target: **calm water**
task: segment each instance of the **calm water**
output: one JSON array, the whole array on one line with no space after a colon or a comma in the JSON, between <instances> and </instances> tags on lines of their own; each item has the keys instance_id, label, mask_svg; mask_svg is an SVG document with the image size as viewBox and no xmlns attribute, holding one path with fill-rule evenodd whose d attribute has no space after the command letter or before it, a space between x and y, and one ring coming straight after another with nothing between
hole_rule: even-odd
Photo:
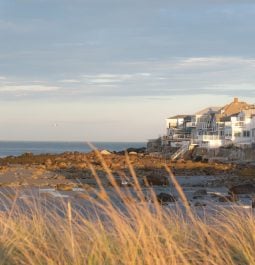
<instances>
[{"instance_id":1,"label":"calm water","mask_svg":"<svg viewBox=\"0 0 255 265\"><path fill-rule=\"evenodd\" d=\"M60 153L68 151L72 151L87 152L91 151L91 149L86 143L82 142L14 142L0 141L0 157L12 155L19 155L27 152L31 152L35 154L48 153ZM137 148L146 146L146 144L142 142L95 142L92 144L101 150L106 149L112 151L119 151L124 150L131 147Z\"/></svg>"}]
</instances>

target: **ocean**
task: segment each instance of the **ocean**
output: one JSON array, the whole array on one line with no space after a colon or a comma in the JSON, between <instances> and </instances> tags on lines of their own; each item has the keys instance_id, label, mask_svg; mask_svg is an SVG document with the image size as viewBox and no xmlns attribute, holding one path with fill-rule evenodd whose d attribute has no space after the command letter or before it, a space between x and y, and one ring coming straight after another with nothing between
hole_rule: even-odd
<instances>
[{"instance_id":1,"label":"ocean","mask_svg":"<svg viewBox=\"0 0 255 265\"><path fill-rule=\"evenodd\" d=\"M91 149L86 142L40 142L18 141L0 141L0 157L21 155L21 154L29 152L36 154L50 153L55 154L62 153L67 151L90 152ZM98 149L100 150L119 151L124 150L131 147L136 148L145 147L147 143L143 142L95 142L91 143Z\"/></svg>"}]
</instances>

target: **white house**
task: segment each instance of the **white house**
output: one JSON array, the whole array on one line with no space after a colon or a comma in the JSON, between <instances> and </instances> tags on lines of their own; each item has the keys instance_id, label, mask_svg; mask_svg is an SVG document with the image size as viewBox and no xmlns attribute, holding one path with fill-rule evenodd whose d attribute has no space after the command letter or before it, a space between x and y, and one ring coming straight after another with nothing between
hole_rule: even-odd
<instances>
[{"instance_id":1,"label":"white house","mask_svg":"<svg viewBox=\"0 0 255 265\"><path fill-rule=\"evenodd\" d=\"M196 113L192 121L186 125L192 128L192 131L191 144L197 145L202 147L215 148L221 146L223 143L223 138L222 125L219 121L218 113L220 109L220 107L208 107L210 108L203 109L203 110Z\"/></svg>"},{"instance_id":2,"label":"white house","mask_svg":"<svg viewBox=\"0 0 255 265\"><path fill-rule=\"evenodd\" d=\"M191 143L195 144L201 147L212 148L216 148L227 145L232 144L239 146L251 145L254 141L253 135L255 134L254 126L255 118L254 119L255 111L255 106L248 104L245 102L240 102L238 98L234 98L233 102L230 103L221 108L214 107L208 108L199 112L195 116L195 121L189 126L193 126L192 137Z\"/></svg>"},{"instance_id":3,"label":"white house","mask_svg":"<svg viewBox=\"0 0 255 265\"><path fill-rule=\"evenodd\" d=\"M187 127L187 123L191 122L192 116L190 115L177 115L166 119L166 135L162 137L163 146L164 145L175 147L181 146L183 142L189 142L191 137L191 129Z\"/></svg>"},{"instance_id":4,"label":"white house","mask_svg":"<svg viewBox=\"0 0 255 265\"><path fill-rule=\"evenodd\" d=\"M230 117L230 120L225 122L225 144L229 144L232 143L236 145L237 146L250 146L255 143L255 108L251 108L242 111L236 115Z\"/></svg>"},{"instance_id":5,"label":"white house","mask_svg":"<svg viewBox=\"0 0 255 265\"><path fill-rule=\"evenodd\" d=\"M166 119L166 135L162 137L162 144L166 146L177 147L185 146L188 143L201 147L210 148L216 148L232 144L239 146L248 146L255 145L255 106L239 101L237 97L232 102L222 107L210 107L202 110L193 115L177 115Z\"/></svg>"}]
</instances>

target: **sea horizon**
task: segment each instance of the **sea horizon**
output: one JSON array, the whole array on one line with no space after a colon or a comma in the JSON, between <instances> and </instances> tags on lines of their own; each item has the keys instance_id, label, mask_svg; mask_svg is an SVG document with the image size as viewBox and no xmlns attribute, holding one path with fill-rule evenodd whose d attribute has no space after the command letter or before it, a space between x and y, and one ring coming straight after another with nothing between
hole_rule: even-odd
<instances>
[{"instance_id":1,"label":"sea horizon","mask_svg":"<svg viewBox=\"0 0 255 265\"><path fill-rule=\"evenodd\" d=\"M12 156L16 156L21 155L25 153L42 154L48 153L55 154L59 154L65 152L76 152L74 151L86 153L92 150L88 143L94 145L97 149L102 150L116 151L116 152L128 149L129 148L138 148L146 146L146 142L126 141L121 142L117 141L95 141L91 142L75 141L8 141L0 140L0 157Z\"/></svg>"}]
</instances>

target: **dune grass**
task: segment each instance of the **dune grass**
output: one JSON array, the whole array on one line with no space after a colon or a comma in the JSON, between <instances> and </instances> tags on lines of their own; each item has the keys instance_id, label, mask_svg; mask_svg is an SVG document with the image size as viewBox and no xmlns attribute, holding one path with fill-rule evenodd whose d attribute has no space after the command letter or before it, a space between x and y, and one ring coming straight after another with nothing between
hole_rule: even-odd
<instances>
[{"instance_id":1,"label":"dune grass","mask_svg":"<svg viewBox=\"0 0 255 265\"><path fill-rule=\"evenodd\" d=\"M103 158L98 154L112 184L119 202L124 207L120 207L110 199L109 195L102 185L98 176L91 165L91 170L97 181L99 186L96 197L88 194L82 198L96 209L91 215L85 213L72 206L72 202L64 202L59 206L53 206L35 199L24 201L26 207L21 209L15 201L18 197L12 198L12 208L0 214L0 264L22 264L26 265L55 264L63 265L72 264L114 264L118 265L125 264L177 265L184 264L219 265L233 264L248 265L255 264L255 220L252 212L233 209L228 210L219 208L216 215L211 215L204 219L199 218L190 207L180 187L169 169L169 177L174 183L180 195L180 199L185 207L185 211L176 209L172 210L162 205L157 201L155 193L151 190L152 203L148 202L141 190L133 168L130 165L130 171L133 179L136 196L132 195L127 188L124 193L122 188L118 187L110 171L104 163Z\"/></svg>"}]
</instances>

